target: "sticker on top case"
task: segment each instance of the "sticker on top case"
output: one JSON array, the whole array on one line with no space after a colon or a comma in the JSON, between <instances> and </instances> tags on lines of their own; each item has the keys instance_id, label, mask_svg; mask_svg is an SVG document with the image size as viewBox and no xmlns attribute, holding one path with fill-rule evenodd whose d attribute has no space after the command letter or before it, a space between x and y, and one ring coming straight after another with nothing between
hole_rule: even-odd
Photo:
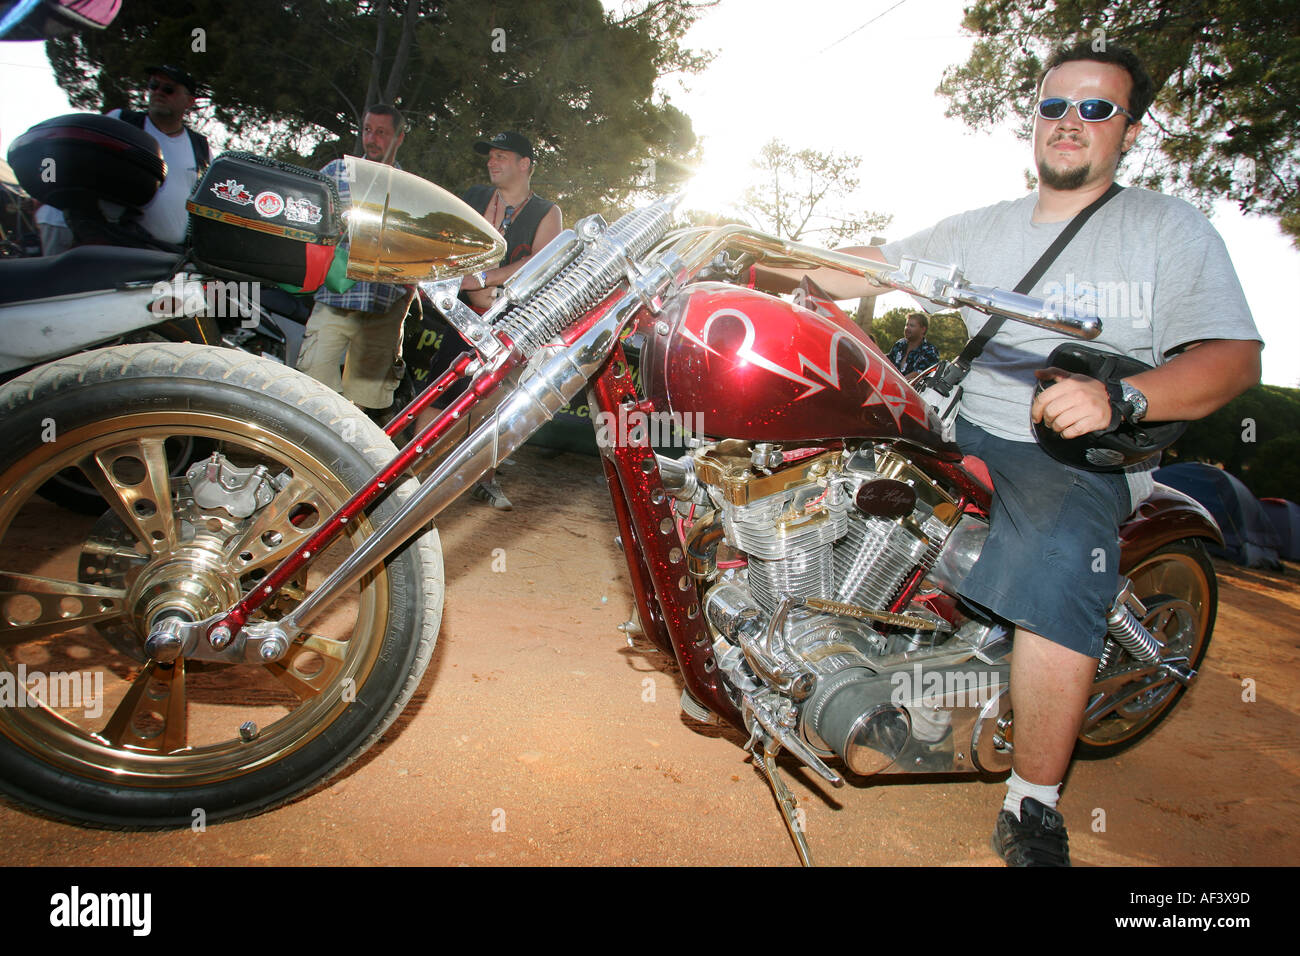
<instances>
[{"instance_id":1,"label":"sticker on top case","mask_svg":"<svg viewBox=\"0 0 1300 956\"><path fill-rule=\"evenodd\" d=\"M273 191L267 190L258 194L255 201L255 208L259 215L265 218L273 218L284 212L285 204L281 195Z\"/></svg>"},{"instance_id":2,"label":"sticker on top case","mask_svg":"<svg viewBox=\"0 0 1300 956\"><path fill-rule=\"evenodd\" d=\"M244 185L232 178L220 183L214 183L211 187L211 191L219 198L240 205L248 205L254 203L254 198Z\"/></svg>"},{"instance_id":3,"label":"sticker on top case","mask_svg":"<svg viewBox=\"0 0 1300 956\"><path fill-rule=\"evenodd\" d=\"M285 218L291 221L315 225L320 222L322 217L322 208L306 198L289 196L286 201Z\"/></svg>"}]
</instances>

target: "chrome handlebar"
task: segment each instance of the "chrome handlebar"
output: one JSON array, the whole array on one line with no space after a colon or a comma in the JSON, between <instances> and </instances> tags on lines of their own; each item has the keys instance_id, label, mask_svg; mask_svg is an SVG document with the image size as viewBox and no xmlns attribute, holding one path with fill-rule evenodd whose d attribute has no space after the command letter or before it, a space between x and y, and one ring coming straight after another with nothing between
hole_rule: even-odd
<instances>
[{"instance_id":1,"label":"chrome handlebar","mask_svg":"<svg viewBox=\"0 0 1300 956\"><path fill-rule=\"evenodd\" d=\"M992 316L999 316L1082 339L1095 339L1102 330L1101 319L1090 315L1060 315L1043 299L996 287L968 284L956 265L903 258L898 268L888 277L886 285L942 305L970 307Z\"/></svg>"},{"instance_id":2,"label":"chrome handlebar","mask_svg":"<svg viewBox=\"0 0 1300 956\"><path fill-rule=\"evenodd\" d=\"M667 248L683 256L685 275L679 276L683 283L708 266L720 254L730 250L752 255L774 267L826 267L948 307L969 307L989 315L996 315L1082 339L1095 339L1103 329L1097 316L1062 316L1043 299L996 287L969 284L956 265L905 258L896 266L836 251L822 249L774 237L734 224L709 230L691 230L677 237Z\"/></svg>"}]
</instances>

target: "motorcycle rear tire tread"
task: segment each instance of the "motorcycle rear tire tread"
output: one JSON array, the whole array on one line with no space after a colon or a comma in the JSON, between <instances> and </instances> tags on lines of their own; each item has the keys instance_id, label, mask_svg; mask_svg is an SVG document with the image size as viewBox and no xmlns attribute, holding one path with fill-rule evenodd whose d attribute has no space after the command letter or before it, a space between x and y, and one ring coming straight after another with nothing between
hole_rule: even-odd
<instances>
[{"instance_id":1,"label":"motorcycle rear tire tread","mask_svg":"<svg viewBox=\"0 0 1300 956\"><path fill-rule=\"evenodd\" d=\"M273 362L224 348L176 343L116 347L74 355L42 367L0 387L0 423L10 423L15 409L33 406L70 385L85 387L131 377L203 380L261 395L313 418L343 442L343 422L352 421L356 440L350 447L364 457L372 471L390 460L396 451L386 435L355 406L325 386ZM442 616L444 585L441 543L433 527L409 546L419 548L419 578L411 583L423 605L422 626L403 678L383 715L358 744L346 749L342 758L329 762L306 780L296 780L263 796L243 799L234 809L206 814L206 823L227 822L253 817L317 792L369 750L388 730L414 694L432 657ZM100 829L126 831L170 830L192 826L191 808L203 805L187 798L185 812L165 819L90 813L81 808L74 812L18 785L8 773L14 763L7 751L17 748L0 734L0 797L42 817ZM410 479L391 491L389 502L405 499L419 486ZM70 790L79 779L41 763L46 772L58 778ZM98 781L80 781L91 787L103 786ZM390 561L390 574L399 552Z\"/></svg>"}]
</instances>

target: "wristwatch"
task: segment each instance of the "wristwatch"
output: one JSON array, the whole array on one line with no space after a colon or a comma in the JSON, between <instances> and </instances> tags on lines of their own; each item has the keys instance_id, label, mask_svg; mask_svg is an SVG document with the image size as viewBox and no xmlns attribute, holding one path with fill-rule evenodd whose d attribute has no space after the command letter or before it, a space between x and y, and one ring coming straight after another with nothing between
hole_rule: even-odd
<instances>
[{"instance_id":1,"label":"wristwatch","mask_svg":"<svg viewBox=\"0 0 1300 956\"><path fill-rule=\"evenodd\" d=\"M1135 387L1126 381L1121 380L1120 385L1123 400L1131 406L1132 412L1127 417L1132 424L1142 420L1147 413L1148 403L1144 394Z\"/></svg>"},{"instance_id":2,"label":"wristwatch","mask_svg":"<svg viewBox=\"0 0 1300 956\"><path fill-rule=\"evenodd\" d=\"M477 273L475 277L480 284L480 288L484 289L487 288L486 283L486 269Z\"/></svg>"}]
</instances>

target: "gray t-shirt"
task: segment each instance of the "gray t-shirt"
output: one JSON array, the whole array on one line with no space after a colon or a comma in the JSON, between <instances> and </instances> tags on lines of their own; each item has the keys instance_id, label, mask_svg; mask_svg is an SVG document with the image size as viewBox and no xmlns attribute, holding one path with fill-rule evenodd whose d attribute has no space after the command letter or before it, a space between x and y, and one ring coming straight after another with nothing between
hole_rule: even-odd
<instances>
[{"instance_id":1,"label":"gray t-shirt","mask_svg":"<svg viewBox=\"0 0 1300 956\"><path fill-rule=\"evenodd\" d=\"M1049 267L1031 292L1068 314L1096 314L1102 321L1102 335L1086 345L1127 354L1152 365L1162 364L1177 347L1201 339L1261 340L1221 237L1197 209L1185 201L1141 188L1126 188L1097 211ZM1022 198L952 216L925 230L882 247L884 258L895 264L904 256L958 264L969 282L1013 289L1069 222L1032 223L1036 192ZM1012 441L1034 441L1029 411L1036 382L1034 370L1045 367L1050 351L1070 338L1051 331L1009 320L988 344L963 383L962 416L994 435ZM989 317L966 308L963 315L970 335L976 334ZM1135 502L1149 492L1150 481L1130 478Z\"/></svg>"}]
</instances>

